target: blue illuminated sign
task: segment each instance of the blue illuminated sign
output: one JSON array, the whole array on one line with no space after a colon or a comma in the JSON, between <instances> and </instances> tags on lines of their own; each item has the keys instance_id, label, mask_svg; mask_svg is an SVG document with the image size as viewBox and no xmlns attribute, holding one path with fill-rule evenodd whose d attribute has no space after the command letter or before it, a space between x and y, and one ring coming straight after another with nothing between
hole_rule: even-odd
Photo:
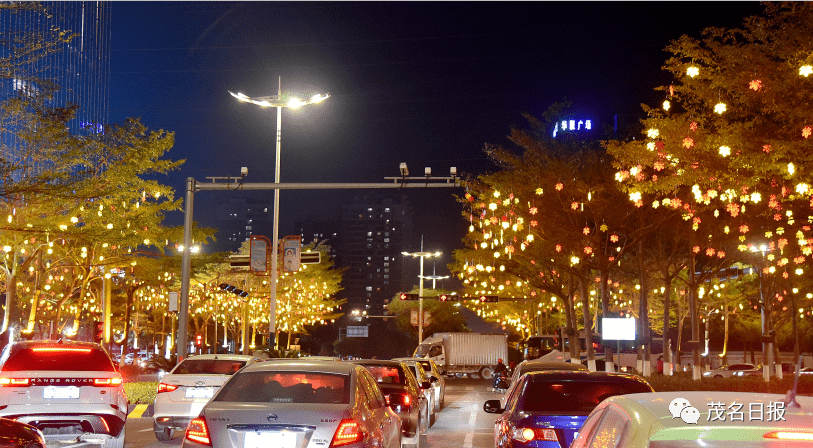
<instances>
[{"instance_id":1,"label":"blue illuminated sign","mask_svg":"<svg viewBox=\"0 0 813 448\"><path fill-rule=\"evenodd\" d=\"M567 120L562 120L559 122L555 123L552 135L555 138L560 130L564 132L566 131L583 132L592 130L592 120L588 119L571 119Z\"/></svg>"}]
</instances>

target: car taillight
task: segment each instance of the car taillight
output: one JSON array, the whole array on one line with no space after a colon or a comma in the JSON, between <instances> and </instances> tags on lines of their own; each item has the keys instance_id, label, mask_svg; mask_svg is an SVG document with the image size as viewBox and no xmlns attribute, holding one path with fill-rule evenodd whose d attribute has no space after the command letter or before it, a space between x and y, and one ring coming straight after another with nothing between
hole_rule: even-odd
<instances>
[{"instance_id":1,"label":"car taillight","mask_svg":"<svg viewBox=\"0 0 813 448\"><path fill-rule=\"evenodd\" d=\"M73 352L90 353L92 348L61 347L36 347L32 349L35 352Z\"/></svg>"},{"instance_id":2,"label":"car taillight","mask_svg":"<svg viewBox=\"0 0 813 448\"><path fill-rule=\"evenodd\" d=\"M533 440L558 441L558 438L555 429L527 428L519 428L514 428L511 435L513 439L522 442L529 442Z\"/></svg>"},{"instance_id":3,"label":"car taillight","mask_svg":"<svg viewBox=\"0 0 813 448\"><path fill-rule=\"evenodd\" d=\"M0 380L0 387L26 387L30 385L30 378L10 378L2 377Z\"/></svg>"},{"instance_id":4,"label":"car taillight","mask_svg":"<svg viewBox=\"0 0 813 448\"><path fill-rule=\"evenodd\" d=\"M772 432L765 433L763 437L769 439L789 440L806 441L813 441L813 432L803 431L772 431Z\"/></svg>"},{"instance_id":5,"label":"car taillight","mask_svg":"<svg viewBox=\"0 0 813 448\"><path fill-rule=\"evenodd\" d=\"M205 418L201 416L190 421L185 433L185 438L191 441L205 445L212 446L212 444L205 419Z\"/></svg>"},{"instance_id":6,"label":"car taillight","mask_svg":"<svg viewBox=\"0 0 813 448\"><path fill-rule=\"evenodd\" d=\"M117 386L122 384L123 380L119 377L112 378L98 378L93 381L94 386Z\"/></svg>"},{"instance_id":7,"label":"car taillight","mask_svg":"<svg viewBox=\"0 0 813 448\"><path fill-rule=\"evenodd\" d=\"M410 404L410 397L408 394L404 394L403 397L403 404L407 406Z\"/></svg>"},{"instance_id":8,"label":"car taillight","mask_svg":"<svg viewBox=\"0 0 813 448\"><path fill-rule=\"evenodd\" d=\"M331 442L331 447L336 447L350 444L358 442L364 438L359 423L353 419L347 418L340 422Z\"/></svg>"},{"instance_id":9,"label":"car taillight","mask_svg":"<svg viewBox=\"0 0 813 448\"><path fill-rule=\"evenodd\" d=\"M157 391L157 393L170 392L174 391L175 390L180 386L176 385L173 385L165 383L159 383Z\"/></svg>"}]
</instances>

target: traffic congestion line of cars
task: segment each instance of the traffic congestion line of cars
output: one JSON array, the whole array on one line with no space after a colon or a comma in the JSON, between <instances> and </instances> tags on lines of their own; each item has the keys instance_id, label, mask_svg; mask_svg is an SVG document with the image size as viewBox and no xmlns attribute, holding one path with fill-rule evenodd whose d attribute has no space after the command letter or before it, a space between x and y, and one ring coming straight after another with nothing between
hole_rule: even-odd
<instances>
[{"instance_id":1,"label":"traffic congestion line of cars","mask_svg":"<svg viewBox=\"0 0 813 448\"><path fill-rule=\"evenodd\" d=\"M156 438L163 441L173 438L176 430L185 429L183 445L188 447L205 446L231 446L222 443L239 441L243 448L254 448L266 444L282 447L302 446L304 440L312 441L317 446L344 446L421 447L421 438L434 421L434 415L445 398L445 383L436 365L430 361L426 363L411 358L396 360L360 360L344 361L331 357L282 358L263 359L242 355L198 355L187 358L172 369L159 383L154 406L154 430ZM392 435L391 428L397 428L398 435ZM319 420L320 424L314 427L312 422Z\"/></svg>"}]
</instances>

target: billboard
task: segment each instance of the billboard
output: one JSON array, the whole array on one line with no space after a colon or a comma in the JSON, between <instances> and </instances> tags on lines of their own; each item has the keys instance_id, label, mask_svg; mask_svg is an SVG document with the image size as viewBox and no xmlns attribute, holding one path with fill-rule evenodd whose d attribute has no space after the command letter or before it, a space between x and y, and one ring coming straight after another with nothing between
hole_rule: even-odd
<instances>
[{"instance_id":1,"label":"billboard","mask_svg":"<svg viewBox=\"0 0 813 448\"><path fill-rule=\"evenodd\" d=\"M636 318L602 318L602 340L625 341L634 341L636 338Z\"/></svg>"}]
</instances>

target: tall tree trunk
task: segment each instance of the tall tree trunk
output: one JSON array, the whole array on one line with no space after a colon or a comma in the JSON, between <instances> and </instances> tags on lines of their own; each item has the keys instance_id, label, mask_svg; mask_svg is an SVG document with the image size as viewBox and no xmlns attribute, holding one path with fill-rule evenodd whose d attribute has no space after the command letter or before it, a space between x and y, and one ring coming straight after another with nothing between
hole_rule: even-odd
<instances>
[{"instance_id":1,"label":"tall tree trunk","mask_svg":"<svg viewBox=\"0 0 813 448\"><path fill-rule=\"evenodd\" d=\"M610 294L608 285L609 277L609 270L600 270L601 292L601 313L602 318L610 316L609 307ZM605 361L605 370L609 372L611 371L615 371L614 364L614 352L611 344L604 345ZM599 333L603 335L603 329L599 324Z\"/></svg>"},{"instance_id":2,"label":"tall tree trunk","mask_svg":"<svg viewBox=\"0 0 813 448\"><path fill-rule=\"evenodd\" d=\"M596 367L595 358L592 341L592 319L590 309L590 302L587 281L584 275L579 275L579 283L581 295L581 301L583 309L583 316L585 331L585 341L587 352L588 367L590 371L596 371Z\"/></svg>"},{"instance_id":3,"label":"tall tree trunk","mask_svg":"<svg viewBox=\"0 0 813 448\"><path fill-rule=\"evenodd\" d=\"M649 332L649 320L648 315L649 311L648 302L648 296L649 288L647 272L643 252L643 240L638 240L638 252L637 256L639 267L640 283L641 287L640 294L640 311L639 315L640 329L640 338L639 347L642 347L641 359L642 365L641 373L645 376L651 376L651 340Z\"/></svg>"}]
</instances>

